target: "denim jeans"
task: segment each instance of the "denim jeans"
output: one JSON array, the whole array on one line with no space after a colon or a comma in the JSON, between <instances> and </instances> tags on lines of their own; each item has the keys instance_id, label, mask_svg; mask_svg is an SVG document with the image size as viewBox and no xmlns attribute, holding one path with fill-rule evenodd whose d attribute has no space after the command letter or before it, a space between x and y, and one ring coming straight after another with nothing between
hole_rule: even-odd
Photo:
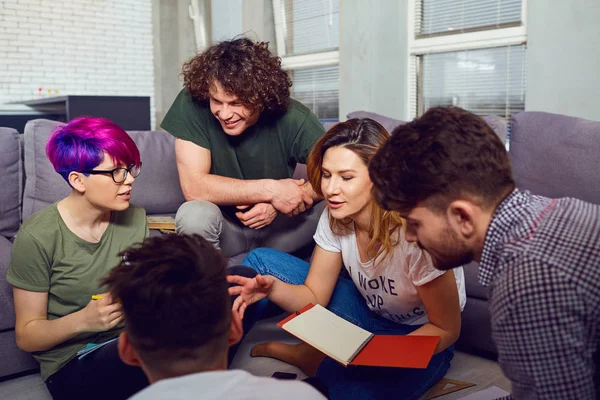
<instances>
[{"instance_id":1,"label":"denim jeans","mask_svg":"<svg viewBox=\"0 0 600 400\"><path fill-rule=\"evenodd\" d=\"M453 356L453 345L433 357L426 369L349 366L345 367L332 359L326 358L318 368L317 376L327 384L331 399L417 399L425 393L446 374ZM399 324L383 318L369 310L365 300L350 279L339 277L327 308L339 316L375 334L386 334L405 335L420 327ZM276 250L262 248L251 251L243 262L262 275L271 275L289 284L303 284L310 268L309 263L290 255Z\"/></svg>"}]
</instances>

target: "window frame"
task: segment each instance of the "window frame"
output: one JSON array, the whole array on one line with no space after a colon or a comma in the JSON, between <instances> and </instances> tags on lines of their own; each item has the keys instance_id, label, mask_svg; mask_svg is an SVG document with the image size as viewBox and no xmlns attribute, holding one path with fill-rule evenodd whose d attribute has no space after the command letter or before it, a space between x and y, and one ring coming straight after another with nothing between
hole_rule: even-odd
<instances>
[{"instance_id":1,"label":"window frame","mask_svg":"<svg viewBox=\"0 0 600 400\"><path fill-rule=\"evenodd\" d=\"M335 50L315 52L296 55L290 55L286 54L285 43L285 32L282 28L285 24L285 20L283 17L284 8L281 0L272 0L275 27L277 55L282 59L282 67L287 70L291 70L301 68L322 67L335 65L339 65L339 47Z\"/></svg>"},{"instance_id":2,"label":"window frame","mask_svg":"<svg viewBox=\"0 0 600 400\"><path fill-rule=\"evenodd\" d=\"M416 117L424 110L416 110L419 106L419 86L423 81L418 79L422 65L418 61L420 56L438 53L453 52L527 44L527 0L521 0L521 18L522 24L518 26L484 30L475 30L467 32L435 35L417 38L415 30L415 19L417 3L422 0L408 0L408 38L407 77L407 85L406 114L409 119Z\"/></svg>"},{"instance_id":3,"label":"window frame","mask_svg":"<svg viewBox=\"0 0 600 400\"><path fill-rule=\"evenodd\" d=\"M275 30L277 55L280 57L283 69L289 72L300 69L334 66L339 66L340 61L339 46L334 50L330 50L292 55L286 54L285 37L285 29L282 29L285 24L283 0L272 0ZM338 114L336 120L340 121L339 108L339 86L338 88Z\"/></svg>"}]
</instances>

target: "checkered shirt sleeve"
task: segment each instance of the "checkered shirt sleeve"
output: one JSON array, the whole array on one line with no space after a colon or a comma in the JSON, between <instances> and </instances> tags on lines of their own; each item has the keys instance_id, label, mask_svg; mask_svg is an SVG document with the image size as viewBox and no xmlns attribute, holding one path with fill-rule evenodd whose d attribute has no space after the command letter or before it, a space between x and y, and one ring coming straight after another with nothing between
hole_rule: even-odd
<instances>
[{"instance_id":1,"label":"checkered shirt sleeve","mask_svg":"<svg viewBox=\"0 0 600 400\"><path fill-rule=\"evenodd\" d=\"M539 398L544 399L595 399L593 380L594 368L592 358L587 349L588 341L586 337L589 324L585 301L578 292L576 285L566 276L551 269L540 268L539 261L535 260L522 260L522 267L514 275L494 288L504 295L496 294L491 306L493 338L499 350L499 361L512 384L513 397L519 399Z\"/></svg>"},{"instance_id":2,"label":"checkered shirt sleeve","mask_svg":"<svg viewBox=\"0 0 600 400\"><path fill-rule=\"evenodd\" d=\"M600 342L600 206L573 199L550 199L515 190L497 209L488 228L479 271L479 280L485 286L491 286L489 305L492 318L492 335L498 349L500 365L512 384L512 399L600 399L598 376L598 346Z\"/></svg>"}]
</instances>

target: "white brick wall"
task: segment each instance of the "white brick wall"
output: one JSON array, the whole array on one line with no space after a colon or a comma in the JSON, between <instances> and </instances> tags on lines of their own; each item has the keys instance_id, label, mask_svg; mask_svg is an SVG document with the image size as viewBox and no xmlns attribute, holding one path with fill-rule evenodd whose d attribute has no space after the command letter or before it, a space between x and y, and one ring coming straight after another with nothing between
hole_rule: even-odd
<instances>
[{"instance_id":1,"label":"white brick wall","mask_svg":"<svg viewBox=\"0 0 600 400\"><path fill-rule=\"evenodd\" d=\"M154 76L152 28L152 1L148 0L0 0L0 103L32 99L37 97L38 88L58 90L60 95L104 95L151 96L152 125L154 126Z\"/></svg>"}]
</instances>

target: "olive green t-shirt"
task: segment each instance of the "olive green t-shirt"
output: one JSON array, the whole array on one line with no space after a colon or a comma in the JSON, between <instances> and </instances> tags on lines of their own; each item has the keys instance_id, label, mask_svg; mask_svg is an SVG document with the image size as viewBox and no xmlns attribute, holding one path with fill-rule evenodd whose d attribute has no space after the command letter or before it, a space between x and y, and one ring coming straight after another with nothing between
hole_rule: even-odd
<instances>
[{"instance_id":1,"label":"olive green t-shirt","mask_svg":"<svg viewBox=\"0 0 600 400\"><path fill-rule=\"evenodd\" d=\"M132 205L125 211L112 212L111 220L99 243L90 243L80 238L68 229L57 210L56 202L32 215L21 227L11 250L10 266L7 275L7 281L15 287L34 292L48 292L48 320L54 320L83 309L89 302L93 294L103 293L105 290L99 286L99 280L119 263L118 253L133 244L144 240L148 235L145 210ZM122 328L114 328L108 331L82 333L46 351L34 352L33 355L40 364L42 379L45 380L76 356L77 351L85 347L87 343L101 343L117 336Z\"/></svg>"},{"instance_id":2,"label":"olive green t-shirt","mask_svg":"<svg viewBox=\"0 0 600 400\"><path fill-rule=\"evenodd\" d=\"M162 122L161 126L175 137L195 143L211 152L211 174L238 179L283 179L292 177L297 163L305 163L312 147L323 135L325 130L315 115L306 106L291 98L286 112L276 118L263 113L255 124L248 128L240 136L230 136L225 133L217 119L212 114L208 105L194 100L187 90L183 89L179 94Z\"/></svg>"}]
</instances>

